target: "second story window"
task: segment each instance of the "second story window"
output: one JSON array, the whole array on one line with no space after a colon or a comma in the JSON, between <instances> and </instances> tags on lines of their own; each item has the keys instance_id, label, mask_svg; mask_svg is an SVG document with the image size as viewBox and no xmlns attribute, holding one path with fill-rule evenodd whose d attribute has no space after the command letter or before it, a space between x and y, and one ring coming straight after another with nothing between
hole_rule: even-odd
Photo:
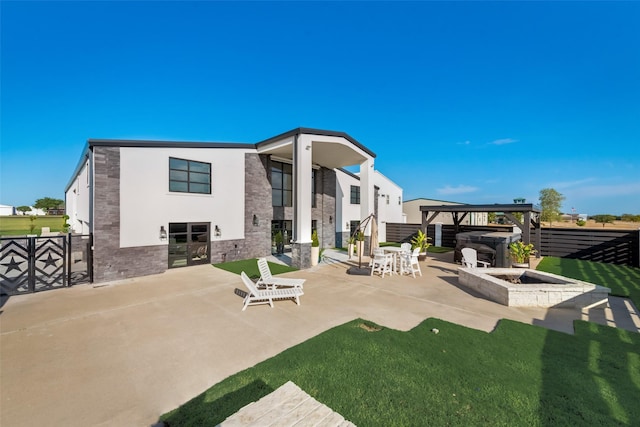
<instances>
[{"instance_id":1,"label":"second story window","mask_svg":"<svg viewBox=\"0 0 640 427\"><path fill-rule=\"evenodd\" d=\"M292 165L285 163L273 161L271 165L272 201L272 206L292 206Z\"/></svg>"},{"instance_id":2,"label":"second story window","mask_svg":"<svg viewBox=\"0 0 640 427\"><path fill-rule=\"evenodd\" d=\"M352 184L350 192L350 203L353 204L360 204L360 187L358 186L353 186Z\"/></svg>"},{"instance_id":3,"label":"second story window","mask_svg":"<svg viewBox=\"0 0 640 427\"><path fill-rule=\"evenodd\" d=\"M211 194L211 164L189 160L174 158L169 158L169 192L197 193L204 194Z\"/></svg>"}]
</instances>

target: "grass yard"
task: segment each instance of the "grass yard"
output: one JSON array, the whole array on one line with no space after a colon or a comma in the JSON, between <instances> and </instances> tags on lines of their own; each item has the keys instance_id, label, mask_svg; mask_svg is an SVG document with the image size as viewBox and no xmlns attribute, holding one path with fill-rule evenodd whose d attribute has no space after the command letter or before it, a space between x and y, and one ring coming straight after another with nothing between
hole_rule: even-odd
<instances>
[{"instance_id":1,"label":"grass yard","mask_svg":"<svg viewBox=\"0 0 640 427\"><path fill-rule=\"evenodd\" d=\"M576 335L569 335L504 319L491 334L435 319L428 319L409 332L386 329L362 320L356 320L334 328L253 367L229 377L183 405L161 417L173 427L215 425L247 404L257 400L291 380L312 396L359 426L544 426L577 425L636 426L640 417L640 334L580 321L575 322ZM439 335L431 332L432 328L439 328Z\"/></svg>"},{"instance_id":2,"label":"grass yard","mask_svg":"<svg viewBox=\"0 0 640 427\"><path fill-rule=\"evenodd\" d=\"M213 264L216 267L239 275L243 270L251 279L256 279L260 277L260 273L257 264L257 258L242 260L237 261ZM275 275L293 271L298 271L298 269L277 263L268 262L268 264L272 274Z\"/></svg>"},{"instance_id":3,"label":"grass yard","mask_svg":"<svg viewBox=\"0 0 640 427\"><path fill-rule=\"evenodd\" d=\"M603 263L556 257L544 257L537 267L537 270L557 274L576 279L585 281L610 288L612 295L629 298L633 301L636 307L640 308L640 269L632 267Z\"/></svg>"},{"instance_id":4,"label":"grass yard","mask_svg":"<svg viewBox=\"0 0 640 427\"><path fill-rule=\"evenodd\" d=\"M23 236L27 234L36 234L40 235L42 227L49 227L51 232L59 232L63 231L63 227L64 221L62 216L56 215L36 216L33 222L34 228L32 233L31 226L32 223L29 216L16 215L14 216L0 216L0 237L13 236Z\"/></svg>"}]
</instances>

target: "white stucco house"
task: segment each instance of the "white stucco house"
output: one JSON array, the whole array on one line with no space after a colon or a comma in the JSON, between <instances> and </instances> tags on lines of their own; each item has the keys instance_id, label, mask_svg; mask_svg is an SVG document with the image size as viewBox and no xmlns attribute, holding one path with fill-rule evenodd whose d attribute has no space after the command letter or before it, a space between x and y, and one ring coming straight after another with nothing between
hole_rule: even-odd
<instances>
[{"instance_id":1,"label":"white stucco house","mask_svg":"<svg viewBox=\"0 0 640 427\"><path fill-rule=\"evenodd\" d=\"M340 246L354 224L375 212L378 216L380 239L384 238L384 222L402 218L402 189L375 170L375 154L346 133L306 128L298 128L257 143L220 143L89 139L65 192L65 205L72 231L78 233L93 233L93 259L94 281L99 282L162 272L169 268L266 256L272 253L273 237L277 231L284 231L293 266L303 268L310 266L311 238L312 230L317 230L322 247ZM356 167L357 174L347 172L344 167Z\"/></svg>"}]
</instances>

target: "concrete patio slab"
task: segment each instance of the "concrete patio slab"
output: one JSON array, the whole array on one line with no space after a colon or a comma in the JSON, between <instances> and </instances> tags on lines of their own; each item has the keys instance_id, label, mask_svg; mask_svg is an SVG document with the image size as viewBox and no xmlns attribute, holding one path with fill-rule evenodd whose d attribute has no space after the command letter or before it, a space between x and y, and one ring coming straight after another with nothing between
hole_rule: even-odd
<instances>
[{"instance_id":1,"label":"concrete patio slab","mask_svg":"<svg viewBox=\"0 0 640 427\"><path fill-rule=\"evenodd\" d=\"M353 276L345 273L349 267L340 254L327 253L328 262L306 270L284 275L307 279L300 307L290 301L278 301L273 309L267 305L253 306L242 312L243 284L238 276L208 265L171 270L162 274L92 286L86 285L10 298L0 309L0 426L59 425L72 426L153 425L162 413L173 409L229 376L277 354L328 329L360 317L394 329L409 330L427 318L434 317L477 329L492 331L500 319L505 318L571 333L573 319L584 319L638 331L638 311L624 300L605 310L584 313L580 310L506 307L472 294L457 284L457 266L451 263L451 253L421 262L422 278Z\"/></svg>"}]
</instances>

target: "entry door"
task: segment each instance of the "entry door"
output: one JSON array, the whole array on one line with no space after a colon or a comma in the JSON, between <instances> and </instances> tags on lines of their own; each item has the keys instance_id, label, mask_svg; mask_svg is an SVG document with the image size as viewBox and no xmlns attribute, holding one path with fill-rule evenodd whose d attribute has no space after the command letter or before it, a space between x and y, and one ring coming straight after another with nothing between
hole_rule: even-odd
<instances>
[{"instance_id":1,"label":"entry door","mask_svg":"<svg viewBox=\"0 0 640 427\"><path fill-rule=\"evenodd\" d=\"M168 267L173 268L210 263L210 223L169 223L169 252Z\"/></svg>"}]
</instances>

